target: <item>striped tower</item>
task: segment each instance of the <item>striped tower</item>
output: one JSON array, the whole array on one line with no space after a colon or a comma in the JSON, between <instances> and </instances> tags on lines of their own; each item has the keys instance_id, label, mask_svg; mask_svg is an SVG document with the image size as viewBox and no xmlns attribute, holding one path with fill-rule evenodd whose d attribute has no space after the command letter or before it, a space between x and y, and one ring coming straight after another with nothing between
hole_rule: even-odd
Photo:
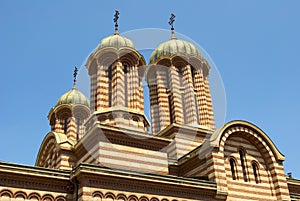
<instances>
[{"instance_id":1,"label":"striped tower","mask_svg":"<svg viewBox=\"0 0 300 201\"><path fill-rule=\"evenodd\" d=\"M145 69L145 61L143 57L136 49L132 41L127 38L120 35L118 31L118 26L116 23L115 33L112 35L103 39L95 50L89 57L86 64L89 73L91 86L90 99L91 110L94 118L90 118L90 122L87 123L87 131L97 123L111 126L120 127L133 130L132 129L144 132L148 132L149 128L149 123L144 113L144 103L142 79Z\"/></svg>"},{"instance_id":2,"label":"striped tower","mask_svg":"<svg viewBox=\"0 0 300 201\"><path fill-rule=\"evenodd\" d=\"M195 99L195 95L193 83L192 70L190 65L187 65L187 66L183 68L183 77L184 95L184 100L186 108L186 123L189 124L195 125L198 124L198 119L199 119L198 115L197 110Z\"/></svg>"},{"instance_id":3,"label":"striped tower","mask_svg":"<svg viewBox=\"0 0 300 201\"><path fill-rule=\"evenodd\" d=\"M176 39L173 28L172 31L172 39L161 44L154 51L150 58L150 63L147 76L150 92L152 123L152 129L154 133L158 133L168 126L174 123L176 124L200 127L205 129L214 130L214 117L208 77L208 73L210 68L207 61L202 56L196 46L189 42L182 40ZM163 75L154 72L160 69L167 69L162 71L167 73ZM162 87L158 84L167 80L168 82ZM169 105L164 105L167 101ZM156 79L156 82L150 81ZM169 100L166 101L166 96Z\"/></svg>"}]
</instances>

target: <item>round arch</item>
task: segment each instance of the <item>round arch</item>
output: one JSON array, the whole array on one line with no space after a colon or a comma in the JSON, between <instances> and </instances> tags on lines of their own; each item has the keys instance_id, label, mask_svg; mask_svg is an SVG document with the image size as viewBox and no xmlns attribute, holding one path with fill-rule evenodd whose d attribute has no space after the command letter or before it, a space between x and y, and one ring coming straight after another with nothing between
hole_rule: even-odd
<instances>
[{"instance_id":1,"label":"round arch","mask_svg":"<svg viewBox=\"0 0 300 201\"><path fill-rule=\"evenodd\" d=\"M232 121L226 124L222 127L214 132L210 139L210 145L214 147L217 147L223 149L226 140L231 134L236 132L240 132L246 135L252 139L257 141L258 139L265 149L270 149L275 157L277 161L284 161L285 159L284 155L280 152L270 138L259 128L253 124L250 123L245 121L239 120L235 120L237 121Z\"/></svg>"}]
</instances>

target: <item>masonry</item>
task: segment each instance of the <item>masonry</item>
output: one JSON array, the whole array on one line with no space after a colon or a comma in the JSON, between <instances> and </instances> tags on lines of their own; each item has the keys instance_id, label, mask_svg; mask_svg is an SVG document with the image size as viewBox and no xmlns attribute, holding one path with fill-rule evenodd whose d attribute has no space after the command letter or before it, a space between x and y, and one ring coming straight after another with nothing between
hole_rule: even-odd
<instances>
[{"instance_id":1,"label":"masonry","mask_svg":"<svg viewBox=\"0 0 300 201\"><path fill-rule=\"evenodd\" d=\"M77 68L74 74L74 85L70 90L61 96L48 115L50 130L40 146L35 166L28 166L0 161L0 201L27 200L50 201L93 200L154 201L239 200L300 200L300 180L285 175L283 164L285 157L276 147L268 135L252 123L239 120L231 121L216 130L209 81L210 65L193 43L176 38L173 25L170 34L170 40L163 42L154 50L147 63L144 57L135 47L133 41L119 34L116 13L114 34L103 39L89 57L86 64L90 80L90 99L77 89L76 82ZM149 87L151 122L146 118L144 104L143 77L146 78Z\"/></svg>"}]
</instances>

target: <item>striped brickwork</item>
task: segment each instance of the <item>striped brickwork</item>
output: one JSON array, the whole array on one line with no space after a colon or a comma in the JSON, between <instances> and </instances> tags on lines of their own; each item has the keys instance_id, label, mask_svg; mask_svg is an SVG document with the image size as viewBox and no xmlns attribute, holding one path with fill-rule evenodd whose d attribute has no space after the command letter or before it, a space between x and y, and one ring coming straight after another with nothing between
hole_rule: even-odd
<instances>
[{"instance_id":1,"label":"striped brickwork","mask_svg":"<svg viewBox=\"0 0 300 201\"><path fill-rule=\"evenodd\" d=\"M96 98L96 110L99 111L102 109L107 108L108 108L109 104L109 82L111 82L111 80L109 80L108 73L108 67L102 66L98 68L97 75L97 79Z\"/></svg>"},{"instance_id":2,"label":"striped brickwork","mask_svg":"<svg viewBox=\"0 0 300 201\"><path fill-rule=\"evenodd\" d=\"M0 201L26 201L30 200L41 201L67 201L67 198L66 193L52 192L40 190L32 189L17 188L9 187L10 188L0 186Z\"/></svg>"},{"instance_id":3,"label":"striped brickwork","mask_svg":"<svg viewBox=\"0 0 300 201\"><path fill-rule=\"evenodd\" d=\"M256 146L247 139L232 135L226 140L225 145L224 155L225 159L225 167L226 175L228 183L229 198L233 199L240 200L247 198L250 193L254 195L251 198L256 199L260 198L264 200L277 200L275 195L274 188L272 180L268 171L268 167L266 163L264 158L259 151ZM238 151L241 147L245 148L246 152L245 157L247 182L244 181L243 168L242 170L241 159ZM236 162L236 172L237 178L233 181L229 159L234 158ZM254 175L252 166L252 162L258 163L259 171L259 183L256 183Z\"/></svg>"},{"instance_id":4,"label":"striped brickwork","mask_svg":"<svg viewBox=\"0 0 300 201\"><path fill-rule=\"evenodd\" d=\"M175 66L171 66L169 70L169 79L171 95L171 105L173 118L173 122L180 123L184 123L183 108L182 99L182 95L180 91L180 80L178 70Z\"/></svg>"},{"instance_id":5,"label":"striped brickwork","mask_svg":"<svg viewBox=\"0 0 300 201\"><path fill-rule=\"evenodd\" d=\"M61 121L63 120L57 119L55 121L55 126L53 131L59 133L63 133L64 132L63 127L63 125Z\"/></svg>"},{"instance_id":6,"label":"striped brickwork","mask_svg":"<svg viewBox=\"0 0 300 201\"><path fill-rule=\"evenodd\" d=\"M124 76L123 67L121 62L117 62L113 65L112 72L112 106L125 106L125 101L124 80Z\"/></svg>"},{"instance_id":7,"label":"striped brickwork","mask_svg":"<svg viewBox=\"0 0 300 201\"><path fill-rule=\"evenodd\" d=\"M196 93L196 99L197 99L199 119L200 125L205 127L210 128L210 122L209 113L208 102L206 94L205 78L204 79L203 71L204 70L200 69L196 71L195 72L194 81L194 85Z\"/></svg>"},{"instance_id":8,"label":"striped brickwork","mask_svg":"<svg viewBox=\"0 0 300 201\"><path fill-rule=\"evenodd\" d=\"M132 191L122 191L106 189L90 188L82 188L80 191L81 198L84 200L97 201L110 201L114 200L123 201L186 201L187 199L178 197L171 196L167 196L151 194L143 193L139 193ZM196 201L196 199L188 199L189 201ZM211 200L216 200L214 199L208 199Z\"/></svg>"},{"instance_id":9,"label":"striped brickwork","mask_svg":"<svg viewBox=\"0 0 300 201\"><path fill-rule=\"evenodd\" d=\"M91 81L90 104L92 113L96 112L96 115L99 120L92 123L98 123L130 129L135 129L148 132L149 128L149 124L144 114L144 98L143 93L142 78L139 77L139 66L135 66L136 60L131 61L133 58L125 56L117 60L116 60L109 65L102 65L103 61L99 59L96 70L89 72ZM87 68L89 69L96 59L95 57L90 57L90 61L87 62ZM88 130L94 125L88 122ZM97 53L97 57L102 58L100 52Z\"/></svg>"},{"instance_id":10,"label":"striped brickwork","mask_svg":"<svg viewBox=\"0 0 300 201\"><path fill-rule=\"evenodd\" d=\"M130 67L125 75L126 76L127 94L128 108L132 109L138 112L139 113L143 113L144 111L143 112L144 103L142 83L141 82L138 73L138 67L134 66Z\"/></svg>"},{"instance_id":11,"label":"striped brickwork","mask_svg":"<svg viewBox=\"0 0 300 201\"><path fill-rule=\"evenodd\" d=\"M67 130L66 134L69 139L76 141L77 139L77 128L76 121L74 117L71 117L68 119Z\"/></svg>"},{"instance_id":12,"label":"striped brickwork","mask_svg":"<svg viewBox=\"0 0 300 201\"><path fill-rule=\"evenodd\" d=\"M204 79L205 91L206 98L207 108L208 125L207 125L209 129L215 129L214 115L213 111L212 100L210 91L209 78L207 75Z\"/></svg>"},{"instance_id":13,"label":"striped brickwork","mask_svg":"<svg viewBox=\"0 0 300 201\"><path fill-rule=\"evenodd\" d=\"M91 74L90 77L90 109L92 114L95 110L96 112L96 107L97 103L96 102L97 98L96 100L97 84L97 74L95 73L96 74Z\"/></svg>"},{"instance_id":14,"label":"striped brickwork","mask_svg":"<svg viewBox=\"0 0 300 201\"><path fill-rule=\"evenodd\" d=\"M167 154L163 152L158 151L154 151L121 145L114 144L105 142L99 142L87 153L77 162L82 163L94 163L107 167L125 169L138 171L155 173L164 174L168 174L168 169Z\"/></svg>"},{"instance_id":15,"label":"striped brickwork","mask_svg":"<svg viewBox=\"0 0 300 201\"><path fill-rule=\"evenodd\" d=\"M49 168L65 170L71 170L73 165L72 163L73 159L70 152L63 152L62 149L63 151L65 145L58 145L55 138L53 137L52 137L47 140L43 146L43 149L41 153L40 152L40 157L36 164L37 166Z\"/></svg>"},{"instance_id":16,"label":"striped brickwork","mask_svg":"<svg viewBox=\"0 0 300 201\"><path fill-rule=\"evenodd\" d=\"M216 169L219 168L225 170L228 190L228 199L233 200L249 200L249 195L251 195L251 199L256 200L289 200L289 194L286 180L283 168L282 163L276 159L271 149L259 135L250 129L242 127L234 127L227 130L227 131L223 136L220 143L220 152L224 156L223 160L220 158L214 158L223 164L219 167L214 165ZM233 179L231 171L231 167L229 161L232 157L236 162L236 179ZM256 163L258 167L258 182L256 181L253 168L251 163ZM239 152L242 149L245 154L244 157L244 168L243 170L241 158ZM217 171L213 174L217 175Z\"/></svg>"},{"instance_id":17,"label":"striped brickwork","mask_svg":"<svg viewBox=\"0 0 300 201\"><path fill-rule=\"evenodd\" d=\"M194 139L188 138L190 137L185 137L184 134L177 134L174 140L174 141L176 145L176 158L178 159L184 155L188 153L200 145L201 145L202 142Z\"/></svg>"},{"instance_id":18,"label":"striped brickwork","mask_svg":"<svg viewBox=\"0 0 300 201\"><path fill-rule=\"evenodd\" d=\"M84 122L85 121L81 120L80 120L78 125L77 123L78 129L77 127L78 131L78 140L82 138L84 136L85 130Z\"/></svg>"},{"instance_id":19,"label":"striped brickwork","mask_svg":"<svg viewBox=\"0 0 300 201\"><path fill-rule=\"evenodd\" d=\"M157 102L159 109L159 116L160 122L159 120L160 128L161 130L168 126L170 123L169 102L168 104L167 82L167 79L166 81L167 76L165 71L157 71L156 74L157 88L158 104Z\"/></svg>"},{"instance_id":20,"label":"striped brickwork","mask_svg":"<svg viewBox=\"0 0 300 201\"><path fill-rule=\"evenodd\" d=\"M152 132L155 133L159 132L160 130L160 117L159 113L158 96L158 92L157 81L156 77L150 77L148 80L149 93L150 97L150 108L152 125Z\"/></svg>"},{"instance_id":21,"label":"striped brickwork","mask_svg":"<svg viewBox=\"0 0 300 201\"><path fill-rule=\"evenodd\" d=\"M187 65L187 66L183 68L183 78L184 96L185 108L183 108L185 113L186 113L186 124L189 124L196 125L198 121L197 118L196 105L195 100L195 96L193 83L193 79L190 65Z\"/></svg>"}]
</instances>

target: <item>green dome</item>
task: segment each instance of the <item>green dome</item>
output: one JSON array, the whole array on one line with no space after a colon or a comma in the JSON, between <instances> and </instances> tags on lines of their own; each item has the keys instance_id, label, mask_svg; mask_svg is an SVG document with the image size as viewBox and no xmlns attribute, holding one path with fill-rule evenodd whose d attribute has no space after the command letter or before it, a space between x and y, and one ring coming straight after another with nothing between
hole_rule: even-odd
<instances>
[{"instance_id":1,"label":"green dome","mask_svg":"<svg viewBox=\"0 0 300 201\"><path fill-rule=\"evenodd\" d=\"M132 41L129 39L123 36L120 36L119 34L116 34L109 36L103 39L102 40L96 49L96 50L107 47L113 47L117 49L119 49L125 47L135 49L135 47Z\"/></svg>"},{"instance_id":2,"label":"green dome","mask_svg":"<svg viewBox=\"0 0 300 201\"><path fill-rule=\"evenodd\" d=\"M150 57L150 63L154 62L156 60L161 57L170 57L176 55L180 56L180 55L188 57L196 57L200 59L202 59L202 55L201 54L195 45L189 42L183 40L172 38L174 39L172 39L161 44L154 50Z\"/></svg>"},{"instance_id":3,"label":"green dome","mask_svg":"<svg viewBox=\"0 0 300 201\"><path fill-rule=\"evenodd\" d=\"M57 102L55 106L56 107L63 104L79 105L83 105L89 107L89 101L83 93L82 93L74 87L72 89L61 96Z\"/></svg>"}]
</instances>

